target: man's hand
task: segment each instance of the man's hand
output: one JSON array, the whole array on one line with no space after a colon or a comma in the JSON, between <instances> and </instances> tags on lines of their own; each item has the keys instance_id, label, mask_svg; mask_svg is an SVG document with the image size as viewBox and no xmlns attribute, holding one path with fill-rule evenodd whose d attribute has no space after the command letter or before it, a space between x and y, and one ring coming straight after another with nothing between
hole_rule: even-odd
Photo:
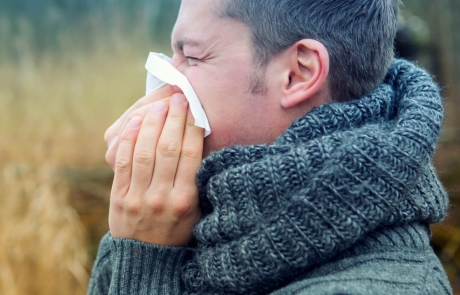
<instances>
[{"instance_id":1,"label":"man's hand","mask_svg":"<svg viewBox=\"0 0 460 295\"><path fill-rule=\"evenodd\" d=\"M108 148L106 155L106 161L113 170L115 167L115 160L119 142L119 138L121 134L122 130L124 130L127 124L133 117L138 116L145 117L153 103L157 101L171 96L176 93L180 93L182 91L177 86L165 85L152 93L148 95L141 98L122 115L113 125L109 127L105 133L104 138Z\"/></svg>"},{"instance_id":2,"label":"man's hand","mask_svg":"<svg viewBox=\"0 0 460 295\"><path fill-rule=\"evenodd\" d=\"M198 205L198 190L195 181L197 171L201 165L204 133L204 129L194 126L194 118L188 108L188 103L183 94L176 94L169 100L156 101L144 117L135 115L121 132L114 168L115 175L110 202L109 223L112 237L133 239L153 244L168 246L182 246L188 243L192 238L192 228L202 215Z\"/></svg>"}]
</instances>

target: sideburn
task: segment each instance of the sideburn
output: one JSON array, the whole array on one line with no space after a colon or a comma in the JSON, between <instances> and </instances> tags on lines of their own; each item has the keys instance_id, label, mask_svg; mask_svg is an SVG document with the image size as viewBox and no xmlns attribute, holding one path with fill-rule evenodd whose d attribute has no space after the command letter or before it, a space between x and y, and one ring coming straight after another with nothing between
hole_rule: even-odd
<instances>
[{"instance_id":1,"label":"sideburn","mask_svg":"<svg viewBox=\"0 0 460 295\"><path fill-rule=\"evenodd\" d=\"M254 95L261 95L265 94L268 90L265 79L266 67L260 65L256 65L254 70L251 75L250 80L250 85L251 93Z\"/></svg>"}]
</instances>

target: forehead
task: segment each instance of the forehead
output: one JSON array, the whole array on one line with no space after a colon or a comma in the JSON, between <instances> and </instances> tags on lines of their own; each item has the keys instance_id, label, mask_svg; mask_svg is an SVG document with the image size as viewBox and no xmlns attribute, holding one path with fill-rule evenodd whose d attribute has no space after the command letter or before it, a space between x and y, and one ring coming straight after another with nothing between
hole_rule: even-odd
<instances>
[{"instance_id":1,"label":"forehead","mask_svg":"<svg viewBox=\"0 0 460 295\"><path fill-rule=\"evenodd\" d=\"M180 10L179 14L186 13L189 15L192 14L198 14L204 16L214 14L214 16L219 15L218 11L221 11L218 9L222 9L224 2L223 0L182 0L181 3Z\"/></svg>"},{"instance_id":2,"label":"forehead","mask_svg":"<svg viewBox=\"0 0 460 295\"><path fill-rule=\"evenodd\" d=\"M219 11L224 0L183 0L181 6L178 17L175 24L172 36L173 41L190 39L200 42L205 42L218 36L216 35L221 35L219 31L223 30L227 23L223 18L219 17Z\"/></svg>"}]
</instances>

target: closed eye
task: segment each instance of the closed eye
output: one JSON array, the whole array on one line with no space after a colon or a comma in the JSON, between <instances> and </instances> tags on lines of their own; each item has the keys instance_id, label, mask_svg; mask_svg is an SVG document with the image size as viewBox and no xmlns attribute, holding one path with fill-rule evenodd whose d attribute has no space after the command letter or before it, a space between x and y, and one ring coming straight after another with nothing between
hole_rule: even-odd
<instances>
[{"instance_id":1,"label":"closed eye","mask_svg":"<svg viewBox=\"0 0 460 295\"><path fill-rule=\"evenodd\" d=\"M194 61L200 61L203 60L195 57L188 56L185 56L186 59Z\"/></svg>"}]
</instances>

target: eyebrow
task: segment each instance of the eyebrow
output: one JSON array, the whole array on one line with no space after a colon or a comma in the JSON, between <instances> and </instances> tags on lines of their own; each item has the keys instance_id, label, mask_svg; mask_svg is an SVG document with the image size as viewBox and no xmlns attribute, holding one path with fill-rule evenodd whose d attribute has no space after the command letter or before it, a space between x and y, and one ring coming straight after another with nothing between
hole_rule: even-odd
<instances>
[{"instance_id":1,"label":"eyebrow","mask_svg":"<svg viewBox=\"0 0 460 295\"><path fill-rule=\"evenodd\" d=\"M179 40L174 43L174 48L179 51L183 51L183 47L186 45L196 47L201 47L202 45L201 43L195 40L189 39L181 39L183 40Z\"/></svg>"}]
</instances>

